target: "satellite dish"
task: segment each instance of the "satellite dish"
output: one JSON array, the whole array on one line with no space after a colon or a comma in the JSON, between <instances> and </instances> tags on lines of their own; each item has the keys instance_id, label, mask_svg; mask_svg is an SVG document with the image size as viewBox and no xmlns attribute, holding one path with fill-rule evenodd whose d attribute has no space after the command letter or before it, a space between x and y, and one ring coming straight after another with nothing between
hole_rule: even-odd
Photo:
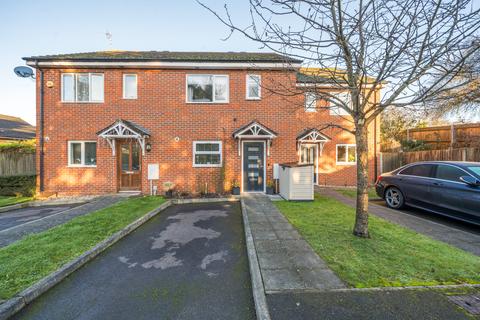
<instances>
[{"instance_id":1,"label":"satellite dish","mask_svg":"<svg viewBox=\"0 0 480 320\"><path fill-rule=\"evenodd\" d=\"M29 77L33 77L34 72L33 71L30 67L22 66L18 66L14 68L14 71L17 76L25 78Z\"/></svg>"}]
</instances>

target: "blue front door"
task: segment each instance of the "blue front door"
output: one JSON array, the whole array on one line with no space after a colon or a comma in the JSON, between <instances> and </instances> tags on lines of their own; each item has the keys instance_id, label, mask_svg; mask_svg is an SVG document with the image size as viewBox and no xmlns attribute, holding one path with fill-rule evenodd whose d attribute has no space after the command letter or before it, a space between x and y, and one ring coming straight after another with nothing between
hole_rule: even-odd
<instances>
[{"instance_id":1,"label":"blue front door","mask_svg":"<svg viewBox=\"0 0 480 320\"><path fill-rule=\"evenodd\" d=\"M264 192L264 155L264 142L243 142L243 192Z\"/></svg>"}]
</instances>

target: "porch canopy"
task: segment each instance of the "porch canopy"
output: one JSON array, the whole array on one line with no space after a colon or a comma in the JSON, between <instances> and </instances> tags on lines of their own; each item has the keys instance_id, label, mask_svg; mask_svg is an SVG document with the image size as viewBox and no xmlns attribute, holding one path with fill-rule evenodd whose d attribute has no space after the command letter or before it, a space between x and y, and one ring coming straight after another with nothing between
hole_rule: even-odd
<instances>
[{"instance_id":1,"label":"porch canopy","mask_svg":"<svg viewBox=\"0 0 480 320\"><path fill-rule=\"evenodd\" d=\"M326 135L322 133L317 129L311 128L313 129L306 129L300 133L297 137L297 150L299 150L302 143L320 144L320 155L322 152L324 143L330 141L331 139Z\"/></svg>"},{"instance_id":2,"label":"porch canopy","mask_svg":"<svg viewBox=\"0 0 480 320\"><path fill-rule=\"evenodd\" d=\"M117 119L114 123L103 129L97 132L97 135L102 138L106 139L112 149L112 154L115 155L115 139L136 139L138 142L142 150L142 155L146 154L145 153L145 139L150 138L150 132L146 129L135 123L134 122L121 119Z\"/></svg>"},{"instance_id":3,"label":"porch canopy","mask_svg":"<svg viewBox=\"0 0 480 320\"><path fill-rule=\"evenodd\" d=\"M258 140L267 140L267 155L270 155L270 148L271 140L277 137L277 133L267 127L256 121L253 121L248 124L234 131L232 137L238 140L238 149L239 157L241 154L241 140L244 139L249 140L247 139Z\"/></svg>"}]
</instances>

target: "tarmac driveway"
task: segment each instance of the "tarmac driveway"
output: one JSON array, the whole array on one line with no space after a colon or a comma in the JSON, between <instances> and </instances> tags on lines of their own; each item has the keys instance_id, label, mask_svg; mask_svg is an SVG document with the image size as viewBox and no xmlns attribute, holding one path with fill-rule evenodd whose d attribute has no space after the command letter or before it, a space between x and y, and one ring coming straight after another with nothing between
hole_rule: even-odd
<instances>
[{"instance_id":1,"label":"tarmac driveway","mask_svg":"<svg viewBox=\"0 0 480 320\"><path fill-rule=\"evenodd\" d=\"M0 231L4 230L33 221L49 216L62 212L71 208L79 205L77 204L75 205L49 206L35 207L29 207L10 211L0 214Z\"/></svg>"},{"instance_id":2,"label":"tarmac driveway","mask_svg":"<svg viewBox=\"0 0 480 320\"><path fill-rule=\"evenodd\" d=\"M17 315L17 319L235 319L255 319L255 314L250 282L240 207L238 203L214 203L210 204L180 205L169 208L112 247L37 300Z\"/></svg>"}]
</instances>

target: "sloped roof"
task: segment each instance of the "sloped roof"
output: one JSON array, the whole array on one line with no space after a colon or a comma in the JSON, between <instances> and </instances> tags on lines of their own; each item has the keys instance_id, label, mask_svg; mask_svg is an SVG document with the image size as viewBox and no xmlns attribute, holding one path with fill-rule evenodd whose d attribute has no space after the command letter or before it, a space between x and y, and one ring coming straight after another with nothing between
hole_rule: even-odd
<instances>
[{"instance_id":1,"label":"sloped roof","mask_svg":"<svg viewBox=\"0 0 480 320\"><path fill-rule=\"evenodd\" d=\"M301 67L297 74L297 83L314 84L345 84L346 71L345 70L330 68ZM377 80L373 77L366 77L367 83L371 83Z\"/></svg>"},{"instance_id":2,"label":"sloped roof","mask_svg":"<svg viewBox=\"0 0 480 320\"><path fill-rule=\"evenodd\" d=\"M307 128L309 129L305 129L297 135L297 140L301 140L307 137L311 134L316 134L322 137L327 140L331 140L332 139L321 131L317 129L313 128Z\"/></svg>"},{"instance_id":3,"label":"sloped roof","mask_svg":"<svg viewBox=\"0 0 480 320\"><path fill-rule=\"evenodd\" d=\"M115 121L115 122L101 130L97 131L97 135L99 135L111 129L117 125L118 124L122 124L132 131L141 136L150 136L150 131L147 129L131 121L120 119L119 119Z\"/></svg>"},{"instance_id":4,"label":"sloped roof","mask_svg":"<svg viewBox=\"0 0 480 320\"><path fill-rule=\"evenodd\" d=\"M26 140L35 138L35 127L18 117L9 116L5 115L0 115L0 138L18 140Z\"/></svg>"},{"instance_id":5,"label":"sloped roof","mask_svg":"<svg viewBox=\"0 0 480 320\"><path fill-rule=\"evenodd\" d=\"M29 61L29 60L48 61L139 61L154 61L177 62L283 62L300 63L303 61L286 56L274 53L254 52L184 52L162 51L129 51L115 50L113 51L102 51L79 53L49 55L25 57L23 59Z\"/></svg>"}]
</instances>

